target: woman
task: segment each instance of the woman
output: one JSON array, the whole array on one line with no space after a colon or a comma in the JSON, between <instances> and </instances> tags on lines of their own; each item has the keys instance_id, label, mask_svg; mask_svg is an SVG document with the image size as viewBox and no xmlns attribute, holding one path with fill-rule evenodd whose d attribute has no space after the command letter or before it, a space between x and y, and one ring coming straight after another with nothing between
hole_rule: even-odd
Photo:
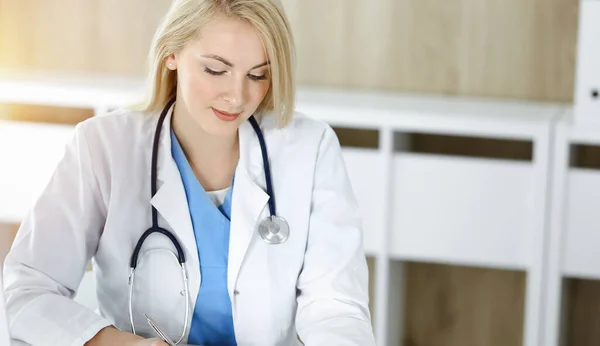
<instances>
[{"instance_id":1,"label":"woman","mask_svg":"<svg viewBox=\"0 0 600 346\"><path fill-rule=\"evenodd\" d=\"M344 166L340 146L330 126L293 113L294 95L292 68L293 44L287 19L278 0L176 0L155 36L150 55L150 96L141 111L118 111L80 123L51 181L23 223L5 264L5 285L12 337L33 345L165 345L150 326L146 315L174 342L210 345L307 345L375 345L368 310L367 271L358 210ZM91 258L96 278L99 314L71 300Z\"/></svg>"}]
</instances>

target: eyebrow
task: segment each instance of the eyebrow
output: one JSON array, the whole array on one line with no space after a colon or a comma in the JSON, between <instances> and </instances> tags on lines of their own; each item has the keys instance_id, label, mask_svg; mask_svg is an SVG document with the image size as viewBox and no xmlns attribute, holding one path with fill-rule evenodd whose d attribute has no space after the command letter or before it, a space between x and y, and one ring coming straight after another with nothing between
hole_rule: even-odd
<instances>
[{"instance_id":1,"label":"eyebrow","mask_svg":"<svg viewBox=\"0 0 600 346\"><path fill-rule=\"evenodd\" d=\"M211 54L207 55L202 55L202 57L208 58L212 59L217 60L228 66L233 68L234 66L235 65L224 58L217 55ZM257 65L251 68L250 70L253 70L267 65L270 64L270 61L264 61L266 62Z\"/></svg>"}]
</instances>

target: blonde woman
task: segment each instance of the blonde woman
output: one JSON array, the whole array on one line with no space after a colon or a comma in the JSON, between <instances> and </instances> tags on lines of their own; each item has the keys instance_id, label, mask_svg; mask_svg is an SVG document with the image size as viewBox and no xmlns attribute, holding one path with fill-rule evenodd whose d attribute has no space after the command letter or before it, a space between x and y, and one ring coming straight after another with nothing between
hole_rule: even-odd
<instances>
[{"instance_id":1,"label":"blonde woman","mask_svg":"<svg viewBox=\"0 0 600 346\"><path fill-rule=\"evenodd\" d=\"M294 113L293 42L288 22L278 0L176 0L155 35L150 55L150 93L141 110L121 110L80 123L52 179L23 223L6 261L4 279L12 338L33 345L159 345L174 344L231 345L374 345L368 303L367 272L359 213L335 134L327 124ZM95 273L99 310L94 312L72 300L90 259Z\"/></svg>"}]
</instances>

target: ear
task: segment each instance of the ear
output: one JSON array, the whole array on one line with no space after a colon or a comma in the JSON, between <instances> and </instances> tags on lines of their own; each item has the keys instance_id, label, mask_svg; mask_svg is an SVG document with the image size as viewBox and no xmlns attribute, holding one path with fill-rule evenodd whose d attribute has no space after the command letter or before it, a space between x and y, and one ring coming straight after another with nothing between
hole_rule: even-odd
<instances>
[{"instance_id":1,"label":"ear","mask_svg":"<svg viewBox=\"0 0 600 346\"><path fill-rule=\"evenodd\" d=\"M176 70L177 68L177 62L174 55L172 54L165 59L165 63L168 69L172 70Z\"/></svg>"}]
</instances>

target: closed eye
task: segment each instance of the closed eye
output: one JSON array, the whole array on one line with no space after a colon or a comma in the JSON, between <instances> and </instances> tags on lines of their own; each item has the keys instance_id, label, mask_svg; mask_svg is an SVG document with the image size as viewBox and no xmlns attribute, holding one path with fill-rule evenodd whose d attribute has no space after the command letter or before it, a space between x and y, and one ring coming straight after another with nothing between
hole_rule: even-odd
<instances>
[{"instance_id":1,"label":"closed eye","mask_svg":"<svg viewBox=\"0 0 600 346\"><path fill-rule=\"evenodd\" d=\"M209 74L218 76L222 75L227 71L215 71L210 69L206 67L205 67L204 71Z\"/></svg>"},{"instance_id":2,"label":"closed eye","mask_svg":"<svg viewBox=\"0 0 600 346\"><path fill-rule=\"evenodd\" d=\"M248 76L251 80L258 81L267 80L266 75L260 75L260 76L249 74Z\"/></svg>"},{"instance_id":3,"label":"closed eye","mask_svg":"<svg viewBox=\"0 0 600 346\"><path fill-rule=\"evenodd\" d=\"M258 75L248 74L248 78L254 81L260 81L265 80L267 79L266 75ZM216 76L220 76L226 73L226 71L215 71L206 67L205 67L204 71L209 74L212 75Z\"/></svg>"}]
</instances>

